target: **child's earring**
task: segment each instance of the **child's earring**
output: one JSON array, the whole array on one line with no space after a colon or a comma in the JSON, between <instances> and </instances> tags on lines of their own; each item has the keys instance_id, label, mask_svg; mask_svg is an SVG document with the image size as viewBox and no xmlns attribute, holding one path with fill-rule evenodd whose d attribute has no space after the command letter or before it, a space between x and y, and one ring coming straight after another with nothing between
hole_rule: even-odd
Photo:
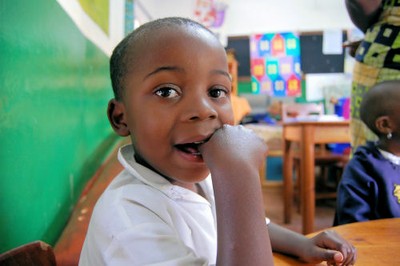
<instances>
[{"instance_id":1,"label":"child's earring","mask_svg":"<svg viewBox=\"0 0 400 266\"><path fill-rule=\"evenodd\" d=\"M390 140L392 138L392 134L390 131L387 135L387 139Z\"/></svg>"}]
</instances>

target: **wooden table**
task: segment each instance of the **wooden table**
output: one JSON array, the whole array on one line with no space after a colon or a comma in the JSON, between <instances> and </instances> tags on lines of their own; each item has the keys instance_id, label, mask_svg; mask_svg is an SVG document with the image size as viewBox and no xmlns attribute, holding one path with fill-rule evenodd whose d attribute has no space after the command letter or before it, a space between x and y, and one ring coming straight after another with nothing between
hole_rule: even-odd
<instances>
[{"instance_id":1,"label":"wooden table","mask_svg":"<svg viewBox=\"0 0 400 266\"><path fill-rule=\"evenodd\" d=\"M296 141L299 145L300 151L302 158L300 168L300 173L302 177L301 190L301 201L303 205L301 209L302 215L303 234L307 234L313 232L314 227L315 205L315 178L314 173L315 163L314 152L315 144L340 143L350 143L349 121L295 121L293 122L287 122L283 124L283 130L282 134L283 138L283 171L284 193L284 220L286 224L291 221L292 199L291 197L293 189L292 171L293 167L292 153L291 144Z\"/></svg>"},{"instance_id":2,"label":"wooden table","mask_svg":"<svg viewBox=\"0 0 400 266\"><path fill-rule=\"evenodd\" d=\"M400 265L400 257L399 253L400 249L400 218L393 218L391 219L384 219L365 222L353 223L329 228L333 229L355 246L357 250L357 260L355 265ZM274 263L276 266L317 265L326 265L325 263L317 264L312 264L302 263L290 257L278 253L274 253ZM306 236L311 237L317 233L314 233Z\"/></svg>"}]
</instances>

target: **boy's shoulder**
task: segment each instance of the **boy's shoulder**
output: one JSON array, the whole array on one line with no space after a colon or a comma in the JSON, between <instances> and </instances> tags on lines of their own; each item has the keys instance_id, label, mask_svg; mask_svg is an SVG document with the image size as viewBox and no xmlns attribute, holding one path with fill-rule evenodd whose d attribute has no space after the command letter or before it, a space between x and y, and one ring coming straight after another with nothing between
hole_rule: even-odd
<instances>
[{"instance_id":1,"label":"boy's shoulder","mask_svg":"<svg viewBox=\"0 0 400 266\"><path fill-rule=\"evenodd\" d=\"M375 142L369 141L367 141L365 145L359 146L356 150L352 158L352 161L356 160L357 161L363 161L370 162L382 160L383 158L378 149Z\"/></svg>"},{"instance_id":2,"label":"boy's shoulder","mask_svg":"<svg viewBox=\"0 0 400 266\"><path fill-rule=\"evenodd\" d=\"M373 142L367 142L366 144L358 147L352 156L346 167L342 177L343 180L352 180L364 177L366 173L370 173L374 172L379 164L383 161L383 157L380 153L376 146Z\"/></svg>"},{"instance_id":3,"label":"boy's shoulder","mask_svg":"<svg viewBox=\"0 0 400 266\"><path fill-rule=\"evenodd\" d=\"M358 147L356 151L346 167L346 171L344 173L342 178L348 179L346 178L350 177L350 179L362 178L362 179L367 176L375 180L385 178L390 175L397 171L398 168L393 168L392 163L386 159L378 148L375 142L367 142L365 145Z\"/></svg>"}]
</instances>

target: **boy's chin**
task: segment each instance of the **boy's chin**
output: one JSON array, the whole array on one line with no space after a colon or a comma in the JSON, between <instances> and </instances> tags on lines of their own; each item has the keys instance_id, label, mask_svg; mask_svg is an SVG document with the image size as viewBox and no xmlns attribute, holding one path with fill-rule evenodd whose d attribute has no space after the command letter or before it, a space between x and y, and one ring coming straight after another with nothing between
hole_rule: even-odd
<instances>
[{"instance_id":1,"label":"boy's chin","mask_svg":"<svg viewBox=\"0 0 400 266\"><path fill-rule=\"evenodd\" d=\"M205 169L201 171L189 171L189 173L183 176L179 176L176 180L177 182L188 183L198 183L203 181L209 176L209 172L208 169Z\"/></svg>"}]
</instances>

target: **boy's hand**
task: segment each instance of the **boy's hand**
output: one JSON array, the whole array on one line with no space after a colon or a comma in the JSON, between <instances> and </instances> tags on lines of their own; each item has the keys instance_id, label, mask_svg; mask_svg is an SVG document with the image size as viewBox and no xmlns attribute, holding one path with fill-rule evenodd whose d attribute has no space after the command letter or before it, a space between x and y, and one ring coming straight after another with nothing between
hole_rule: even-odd
<instances>
[{"instance_id":1,"label":"boy's hand","mask_svg":"<svg viewBox=\"0 0 400 266\"><path fill-rule=\"evenodd\" d=\"M247 166L260 168L267 152L267 147L264 141L251 130L240 125L236 126L224 125L223 127L215 131L209 141L200 147L200 151L207 166L211 169L214 167L225 167L230 168Z\"/></svg>"},{"instance_id":2,"label":"boy's hand","mask_svg":"<svg viewBox=\"0 0 400 266\"><path fill-rule=\"evenodd\" d=\"M343 266L350 265L354 265L356 260L357 256L356 248L344 239L338 234L332 230L327 230L322 232L310 239L310 245L304 249L303 255L300 259L307 262L323 261L327 261L327 265L339 265Z\"/></svg>"}]
</instances>

